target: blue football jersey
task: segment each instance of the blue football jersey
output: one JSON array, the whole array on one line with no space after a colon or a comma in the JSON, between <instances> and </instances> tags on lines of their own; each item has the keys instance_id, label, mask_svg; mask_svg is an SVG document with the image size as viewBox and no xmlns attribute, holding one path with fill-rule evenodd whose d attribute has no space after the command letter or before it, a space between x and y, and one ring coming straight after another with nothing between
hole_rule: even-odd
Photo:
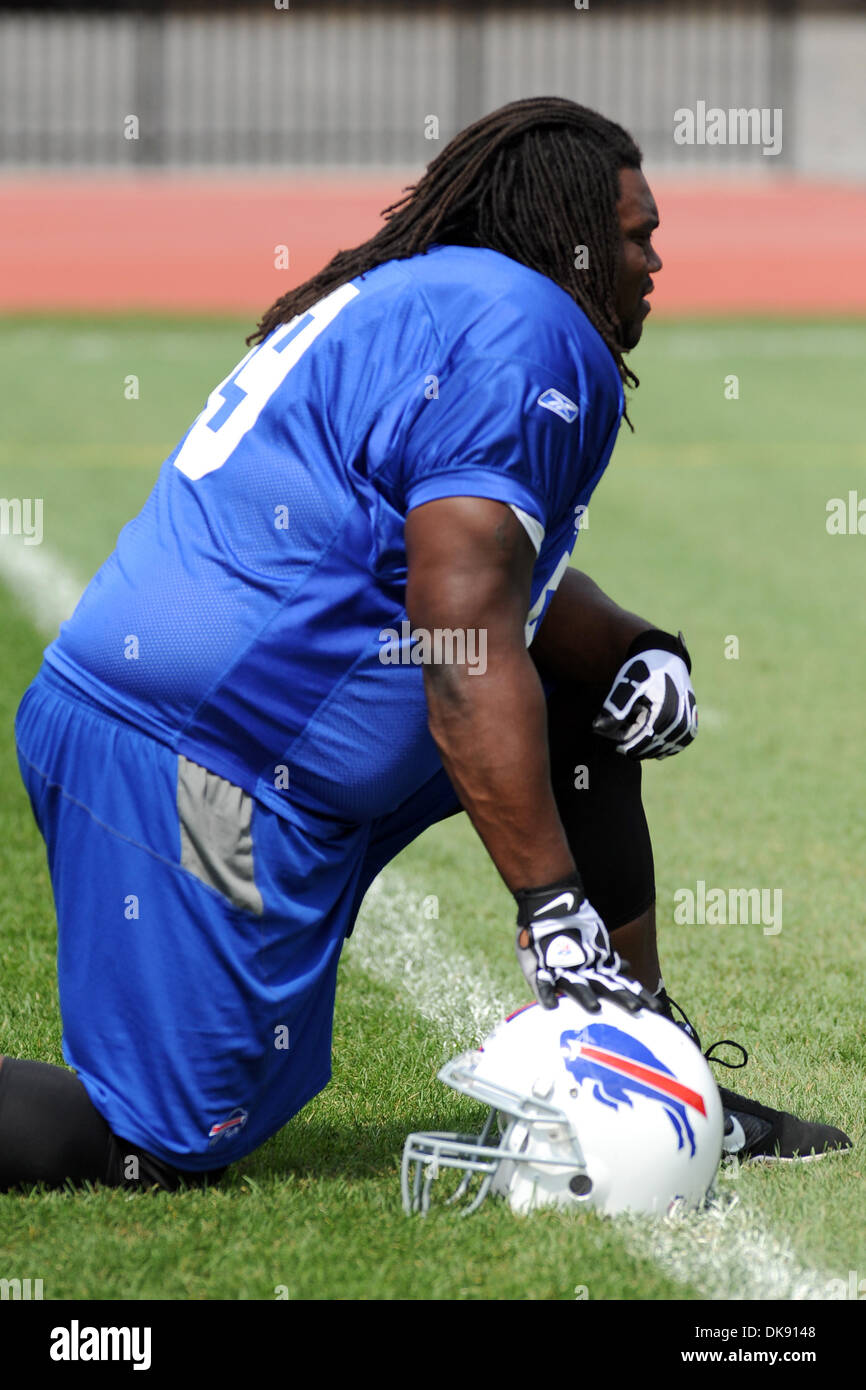
<instances>
[{"instance_id":1,"label":"blue football jersey","mask_svg":"<svg viewBox=\"0 0 866 1390\"><path fill-rule=\"evenodd\" d=\"M405 520L409 509L443 496L478 496L500 501L517 511L537 550L526 634L529 643L570 560L579 517L610 457L624 405L619 373L600 336L571 297L546 277L489 249L441 246L415 258L389 262L342 286L255 347L217 388L165 464L142 512L130 522L45 657L66 679L126 721L288 815L294 806L340 819L363 822L397 807L442 767L428 728L422 667L414 662L406 611Z\"/></svg>"}]
</instances>

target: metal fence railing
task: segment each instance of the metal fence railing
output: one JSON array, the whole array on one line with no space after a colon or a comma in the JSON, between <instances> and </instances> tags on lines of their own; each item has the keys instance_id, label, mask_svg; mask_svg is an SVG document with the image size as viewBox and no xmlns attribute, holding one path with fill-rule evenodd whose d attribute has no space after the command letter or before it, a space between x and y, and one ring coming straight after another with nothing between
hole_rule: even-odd
<instances>
[{"instance_id":1,"label":"metal fence railing","mask_svg":"<svg viewBox=\"0 0 866 1390\"><path fill-rule=\"evenodd\" d=\"M674 111L702 102L726 108L782 108L787 134L779 160L766 161L756 144L730 144L713 150L714 167L720 170L796 166L802 68L797 47L799 25L814 12L780 0L749 5L619 4L594 0L586 11L567 3L465 5L374 3L365 7L291 0L289 9L263 3L222 6L140 4L135 7L0 12L0 163L9 166L114 167L424 165L458 128L505 101L542 92L564 94L613 116L634 132L655 166L694 167L707 153L678 148L673 140Z\"/></svg>"}]
</instances>

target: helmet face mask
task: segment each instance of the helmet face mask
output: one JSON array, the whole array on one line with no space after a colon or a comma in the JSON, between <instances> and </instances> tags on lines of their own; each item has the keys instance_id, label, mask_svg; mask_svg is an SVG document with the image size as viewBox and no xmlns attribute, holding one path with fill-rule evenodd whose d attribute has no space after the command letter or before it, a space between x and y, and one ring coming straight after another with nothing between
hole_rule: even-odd
<instances>
[{"instance_id":1,"label":"helmet face mask","mask_svg":"<svg viewBox=\"0 0 866 1390\"><path fill-rule=\"evenodd\" d=\"M445 1065L438 1074L440 1080L461 1093L487 1101L490 1106L482 1131L477 1135L450 1133L410 1133L404 1147L401 1181L405 1211L429 1211L433 1183L445 1168L464 1172L454 1192L444 1201L449 1205L464 1203L461 1214L468 1215L479 1207L490 1191L507 1196L509 1178L527 1161L529 1150L539 1150L533 1169L574 1175L576 1158L581 1172L585 1169L577 1140L563 1111L537 1097L524 1097L503 1087L496 1087L476 1076L476 1061L481 1051L465 1053ZM531 1142L536 1129L542 1137L540 1146Z\"/></svg>"},{"instance_id":2,"label":"helmet face mask","mask_svg":"<svg viewBox=\"0 0 866 1390\"><path fill-rule=\"evenodd\" d=\"M610 1214L626 1210L664 1215L672 1208L701 1207L711 1191L721 1154L723 1122L719 1093L704 1057L686 1034L667 1019L644 1011L634 1016L607 1002L593 1015L571 999L560 995L557 1008L549 1011L532 1004L498 1026L480 1048L447 1062L438 1075L452 1089L489 1105L487 1119L479 1135L418 1133L408 1136L403 1154L402 1189L405 1211L427 1213L436 1182L444 1175L456 1178L447 1204L460 1205L463 1215L477 1210L490 1192L505 1198L517 1214L548 1206L576 1209L586 1206Z\"/></svg>"}]
</instances>

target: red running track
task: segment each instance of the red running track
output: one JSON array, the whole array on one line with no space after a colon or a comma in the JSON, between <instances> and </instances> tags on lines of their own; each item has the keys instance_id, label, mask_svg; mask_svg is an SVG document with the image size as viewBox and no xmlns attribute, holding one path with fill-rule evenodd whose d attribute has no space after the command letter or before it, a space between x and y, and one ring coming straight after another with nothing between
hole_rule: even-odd
<instances>
[{"instance_id":1,"label":"red running track","mask_svg":"<svg viewBox=\"0 0 866 1390\"><path fill-rule=\"evenodd\" d=\"M351 247L375 232L381 209L398 198L412 174L369 177L361 174L260 176L146 175L8 177L0 181L0 308L7 310L236 312L255 316L286 290L315 273L337 249ZM787 314L866 314L866 188L778 180L766 185L653 182L663 222L655 241L665 261L653 302L655 314L729 314L769 312ZM289 269L274 269L275 247L288 246Z\"/></svg>"}]
</instances>

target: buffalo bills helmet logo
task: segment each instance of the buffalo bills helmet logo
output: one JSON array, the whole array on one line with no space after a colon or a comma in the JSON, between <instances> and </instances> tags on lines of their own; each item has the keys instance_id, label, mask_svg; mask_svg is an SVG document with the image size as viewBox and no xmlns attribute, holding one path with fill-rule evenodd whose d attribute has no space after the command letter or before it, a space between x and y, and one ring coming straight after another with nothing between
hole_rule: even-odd
<instances>
[{"instance_id":1,"label":"buffalo bills helmet logo","mask_svg":"<svg viewBox=\"0 0 866 1390\"><path fill-rule=\"evenodd\" d=\"M591 1024L579 1031L567 1030L561 1034L560 1043L566 1068L579 1084L588 1081L592 1083L592 1094L596 1100L615 1109L621 1104L633 1106L629 1093L659 1102L673 1125L680 1150L688 1140L691 1158L696 1152L696 1143L688 1112L690 1107L706 1116L705 1101L700 1093L684 1085L648 1048L626 1032L606 1024Z\"/></svg>"}]
</instances>

